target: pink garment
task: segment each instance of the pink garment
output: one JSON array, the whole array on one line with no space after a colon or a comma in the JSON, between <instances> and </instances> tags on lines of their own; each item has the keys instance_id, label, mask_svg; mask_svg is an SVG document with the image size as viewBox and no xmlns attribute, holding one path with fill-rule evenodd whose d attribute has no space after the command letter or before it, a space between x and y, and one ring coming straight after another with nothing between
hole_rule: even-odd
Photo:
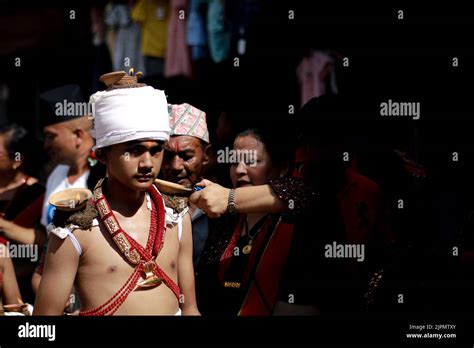
<instances>
[{"instance_id":1,"label":"pink garment","mask_svg":"<svg viewBox=\"0 0 474 348\"><path fill-rule=\"evenodd\" d=\"M182 76L191 77L192 73L190 54L186 38L187 4L187 0L171 0L171 9L168 34L167 46L165 60L164 76L168 77L180 75ZM180 16L184 16L184 19L180 19ZM185 11L180 14L181 10Z\"/></svg>"},{"instance_id":2,"label":"pink garment","mask_svg":"<svg viewBox=\"0 0 474 348\"><path fill-rule=\"evenodd\" d=\"M327 93L326 89L325 80L326 76L332 69L334 61L332 57L326 53L315 51L309 56L303 58L297 68L297 75L301 88L301 106L311 99Z\"/></svg>"}]
</instances>

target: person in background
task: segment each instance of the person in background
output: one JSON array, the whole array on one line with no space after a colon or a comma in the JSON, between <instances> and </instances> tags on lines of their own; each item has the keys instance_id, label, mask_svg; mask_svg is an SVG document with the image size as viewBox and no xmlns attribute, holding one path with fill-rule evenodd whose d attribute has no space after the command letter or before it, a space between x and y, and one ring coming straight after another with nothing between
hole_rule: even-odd
<instances>
[{"instance_id":1,"label":"person in background","mask_svg":"<svg viewBox=\"0 0 474 348\"><path fill-rule=\"evenodd\" d=\"M78 108L76 113L58 114L57 105L61 105L65 101L74 105L84 105L85 101L78 85L71 84L55 88L40 95L40 111L45 139L44 144L44 149L56 166L47 178L46 191L42 207L41 223L49 234L48 227L54 215L55 207L49 204L49 198L55 193L70 188L92 188L105 171L104 166L98 163L92 150L94 142L91 132L92 128L91 118ZM31 279L31 284L34 292L37 292L41 279L48 241L43 249L39 263Z\"/></svg>"},{"instance_id":2,"label":"person in background","mask_svg":"<svg viewBox=\"0 0 474 348\"><path fill-rule=\"evenodd\" d=\"M236 211L234 197L235 189L267 184L274 180L285 177L289 173L292 152L291 148L279 145L276 140L280 137L259 129L248 129L238 134L234 142L234 154L237 154L230 170L230 174L234 189L229 192L229 211L221 219L221 224L215 224L209 234L197 271L197 291L198 301L203 314L214 315L272 315L276 303L280 280L293 235L293 225L281 214L271 214L267 212L255 212L246 214Z\"/></svg>"},{"instance_id":3,"label":"person in background","mask_svg":"<svg viewBox=\"0 0 474 348\"><path fill-rule=\"evenodd\" d=\"M186 103L178 105L169 105L170 125L171 130L170 139L165 146L164 159L163 158L162 170L164 179L187 187L191 187L203 179L203 172L208 163L212 146L209 142L209 134L206 119L206 113ZM193 258L194 268L198 264L202 250L208 235L209 225L207 216L196 206L190 205L189 209L192 219L193 253Z\"/></svg>"},{"instance_id":4,"label":"person in background","mask_svg":"<svg viewBox=\"0 0 474 348\"><path fill-rule=\"evenodd\" d=\"M376 266L371 251L384 243L390 239L386 231L381 191L376 183L351 169L345 157L352 158L354 153L351 144L347 143L350 134L345 134L335 116L344 117L346 122L352 120L351 105L334 96L324 96L311 100L297 115L298 143L295 155L293 177L276 185L261 185L249 187L238 187L235 191L235 207L239 213L259 212L290 213L295 217L295 233L275 310L275 314L315 314L343 310L362 310L364 306L363 292L366 285L367 273ZM206 187L190 196L190 201L198 206L210 217L220 217L228 211L230 189L205 180L197 185ZM369 255L364 262L329 258L325 257L325 246L335 241L339 243L360 243L368 246ZM306 194L311 191L317 192L317 199ZM311 118L319 127L308 127Z\"/></svg>"},{"instance_id":5,"label":"person in background","mask_svg":"<svg viewBox=\"0 0 474 348\"><path fill-rule=\"evenodd\" d=\"M41 250L46 239L46 231L40 226L41 209L43 202L45 189L36 178L27 173L28 161L31 160L32 144L28 139L28 133L24 128L16 124L12 124L0 128L0 233L9 243L29 245ZM20 287L26 301L33 303L35 298L30 285L30 280L38 260L38 250L34 259L16 257L12 260Z\"/></svg>"}]
</instances>

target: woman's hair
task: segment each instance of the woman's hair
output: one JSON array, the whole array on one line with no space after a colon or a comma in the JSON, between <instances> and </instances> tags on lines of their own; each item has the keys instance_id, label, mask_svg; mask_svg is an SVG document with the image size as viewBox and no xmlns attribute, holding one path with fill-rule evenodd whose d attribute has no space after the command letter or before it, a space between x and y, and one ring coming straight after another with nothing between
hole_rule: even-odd
<instances>
[{"instance_id":1,"label":"woman's hair","mask_svg":"<svg viewBox=\"0 0 474 348\"><path fill-rule=\"evenodd\" d=\"M9 157L13 160L18 160L18 153L21 157L22 163L21 168L24 173L31 176L37 176L42 165L45 159L43 151L37 152L38 148L42 149L39 141L30 136L25 128L17 124L10 124L0 128L0 135L5 136L5 148Z\"/></svg>"},{"instance_id":2,"label":"woman's hair","mask_svg":"<svg viewBox=\"0 0 474 348\"><path fill-rule=\"evenodd\" d=\"M8 154L11 159L15 161L16 154L19 153L23 155L25 151L28 147L27 140L27 131L22 127L16 124L10 124L0 128L0 135L5 135L5 147Z\"/></svg>"},{"instance_id":3,"label":"woman's hair","mask_svg":"<svg viewBox=\"0 0 474 348\"><path fill-rule=\"evenodd\" d=\"M294 143L290 135L273 130L265 130L262 128L249 128L237 134L235 138L236 139L240 137L251 136L263 144L271 160L274 165L288 165L289 170L293 161L295 147Z\"/></svg>"}]
</instances>

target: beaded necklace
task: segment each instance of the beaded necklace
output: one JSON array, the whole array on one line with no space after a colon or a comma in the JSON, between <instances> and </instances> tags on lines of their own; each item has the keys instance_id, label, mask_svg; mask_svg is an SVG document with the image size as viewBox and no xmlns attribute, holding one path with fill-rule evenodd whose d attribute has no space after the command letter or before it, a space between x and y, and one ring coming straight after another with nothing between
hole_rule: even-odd
<instances>
[{"instance_id":1,"label":"beaded necklace","mask_svg":"<svg viewBox=\"0 0 474 348\"><path fill-rule=\"evenodd\" d=\"M151 198L151 212L150 231L145 249L132 237L122 229L103 193L102 187L105 180L103 177L97 184L94 191L95 204L102 222L116 244L120 251L131 264L135 265L135 269L126 282L118 292L104 304L96 308L86 311L80 313L80 315L112 315L123 303L136 286L140 288L149 288L158 286L163 282L170 288L179 300L180 295L180 290L178 286L161 268L154 260L156 258L163 247L165 235L164 212L164 205L161 196L153 186L147 191ZM143 276L142 280L139 279Z\"/></svg>"}]
</instances>

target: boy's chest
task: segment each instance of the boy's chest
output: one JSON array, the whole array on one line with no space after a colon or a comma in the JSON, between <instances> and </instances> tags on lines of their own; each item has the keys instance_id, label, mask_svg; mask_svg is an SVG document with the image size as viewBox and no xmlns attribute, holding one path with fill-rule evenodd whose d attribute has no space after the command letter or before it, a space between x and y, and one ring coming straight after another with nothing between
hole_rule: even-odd
<instances>
[{"instance_id":1,"label":"boy's chest","mask_svg":"<svg viewBox=\"0 0 474 348\"><path fill-rule=\"evenodd\" d=\"M129 263L102 224L100 224L100 228L95 227L87 241L87 247L81 259L79 273L85 274L88 278L94 276L101 277L114 277L120 274L129 275L135 266ZM163 245L155 261L170 277L174 278L173 275L177 268L179 249L179 243L176 228L165 228L163 235ZM145 230L142 225L137 225L133 232L128 232L124 227L123 229L143 247L146 246L149 234L149 221Z\"/></svg>"}]
</instances>

